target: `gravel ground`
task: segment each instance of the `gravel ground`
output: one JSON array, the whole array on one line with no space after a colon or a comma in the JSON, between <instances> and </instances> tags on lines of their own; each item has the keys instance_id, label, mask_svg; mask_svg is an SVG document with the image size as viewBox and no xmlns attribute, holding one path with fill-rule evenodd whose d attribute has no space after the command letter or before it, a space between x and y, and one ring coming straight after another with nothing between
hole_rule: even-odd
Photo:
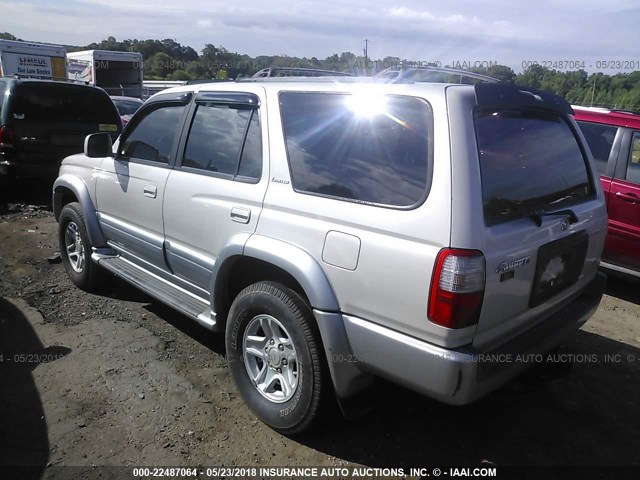
<instances>
[{"instance_id":1,"label":"gravel ground","mask_svg":"<svg viewBox=\"0 0 640 480\"><path fill-rule=\"evenodd\" d=\"M576 359L570 372L561 369L537 368L468 408L446 406L381 381L369 398L373 409L359 420L348 422L337 415L310 433L292 438L281 436L258 421L239 399L225 364L223 340L115 278L96 295L80 291L69 282L57 258L57 225L51 213L46 186L38 185L0 205L0 356L0 466L33 465L33 478L60 476L56 466L170 465L175 466L348 466L515 465L640 466L640 417L637 410L640 393L640 283L613 278L597 314L561 350Z\"/></svg>"}]
</instances>

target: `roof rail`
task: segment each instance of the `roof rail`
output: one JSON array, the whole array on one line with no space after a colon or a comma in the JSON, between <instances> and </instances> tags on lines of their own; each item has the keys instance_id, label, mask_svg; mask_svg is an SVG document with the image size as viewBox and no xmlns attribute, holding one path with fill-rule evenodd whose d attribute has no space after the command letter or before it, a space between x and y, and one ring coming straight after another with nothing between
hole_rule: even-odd
<instances>
[{"instance_id":1,"label":"roof rail","mask_svg":"<svg viewBox=\"0 0 640 480\"><path fill-rule=\"evenodd\" d=\"M404 67L391 67L381 71L374 76L377 78L386 78L395 83L406 83L421 82L421 80L415 80L413 73L418 72L439 73L460 76L460 83L462 83L462 77L469 78L483 81L489 83L499 83L502 81L493 77L469 71L444 67L434 67L430 66L420 67Z\"/></svg>"},{"instance_id":2,"label":"roof rail","mask_svg":"<svg viewBox=\"0 0 640 480\"><path fill-rule=\"evenodd\" d=\"M336 83L385 83L383 80L370 77L358 76L326 76L312 77L291 76L287 77L263 77L259 78L249 77L237 78L235 81L239 83L243 82L254 83L280 83L278 82L295 83L313 82Z\"/></svg>"},{"instance_id":3,"label":"roof rail","mask_svg":"<svg viewBox=\"0 0 640 480\"><path fill-rule=\"evenodd\" d=\"M287 77L308 77L331 76L346 76L351 77L356 76L351 73L321 69L288 67L271 67L269 68L265 68L255 73L251 78Z\"/></svg>"},{"instance_id":4,"label":"roof rail","mask_svg":"<svg viewBox=\"0 0 640 480\"><path fill-rule=\"evenodd\" d=\"M612 109L611 112L626 114L639 115L640 115L640 111L639 110L625 109Z\"/></svg>"}]
</instances>

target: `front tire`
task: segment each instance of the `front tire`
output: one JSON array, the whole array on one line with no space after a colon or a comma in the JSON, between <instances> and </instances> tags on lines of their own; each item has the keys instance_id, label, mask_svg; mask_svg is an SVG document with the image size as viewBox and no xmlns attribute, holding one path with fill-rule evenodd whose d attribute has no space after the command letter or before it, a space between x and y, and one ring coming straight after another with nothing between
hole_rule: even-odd
<instances>
[{"instance_id":1,"label":"front tire","mask_svg":"<svg viewBox=\"0 0 640 480\"><path fill-rule=\"evenodd\" d=\"M242 290L231 305L226 328L226 349L230 372L245 403L265 423L283 434L296 434L308 429L318 417L328 381L318 334L311 309L297 293L277 283L271 282L258 282Z\"/></svg>"},{"instance_id":2,"label":"front tire","mask_svg":"<svg viewBox=\"0 0 640 480\"><path fill-rule=\"evenodd\" d=\"M98 286L102 277L100 267L91 261L92 246L89 239L83 214L78 202L74 202L66 205L62 210L59 217L59 225L58 236L60 253L63 265L68 276L75 285L83 290L90 291Z\"/></svg>"}]
</instances>

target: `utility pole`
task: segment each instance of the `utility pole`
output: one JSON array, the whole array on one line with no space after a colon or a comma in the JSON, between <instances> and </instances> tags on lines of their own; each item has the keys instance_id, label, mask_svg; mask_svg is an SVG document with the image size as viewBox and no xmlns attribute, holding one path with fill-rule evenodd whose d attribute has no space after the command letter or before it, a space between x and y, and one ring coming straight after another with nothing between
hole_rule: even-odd
<instances>
[{"instance_id":1,"label":"utility pole","mask_svg":"<svg viewBox=\"0 0 640 480\"><path fill-rule=\"evenodd\" d=\"M363 52L364 56L365 68L365 74L368 74L368 44L369 40L365 38L364 43L364 47Z\"/></svg>"},{"instance_id":2,"label":"utility pole","mask_svg":"<svg viewBox=\"0 0 640 480\"><path fill-rule=\"evenodd\" d=\"M591 106L590 104L591 108L593 105L595 89L596 78L594 74L592 91Z\"/></svg>"}]
</instances>

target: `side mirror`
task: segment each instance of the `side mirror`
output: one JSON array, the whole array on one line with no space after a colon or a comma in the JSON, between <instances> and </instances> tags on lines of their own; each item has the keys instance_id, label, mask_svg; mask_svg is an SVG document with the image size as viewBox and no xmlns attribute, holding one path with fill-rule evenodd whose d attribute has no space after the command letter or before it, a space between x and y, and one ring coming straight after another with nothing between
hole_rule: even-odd
<instances>
[{"instance_id":1,"label":"side mirror","mask_svg":"<svg viewBox=\"0 0 640 480\"><path fill-rule=\"evenodd\" d=\"M90 158L98 158L107 157L112 155L112 141L109 133L96 133L86 136L84 144L84 154Z\"/></svg>"}]
</instances>

